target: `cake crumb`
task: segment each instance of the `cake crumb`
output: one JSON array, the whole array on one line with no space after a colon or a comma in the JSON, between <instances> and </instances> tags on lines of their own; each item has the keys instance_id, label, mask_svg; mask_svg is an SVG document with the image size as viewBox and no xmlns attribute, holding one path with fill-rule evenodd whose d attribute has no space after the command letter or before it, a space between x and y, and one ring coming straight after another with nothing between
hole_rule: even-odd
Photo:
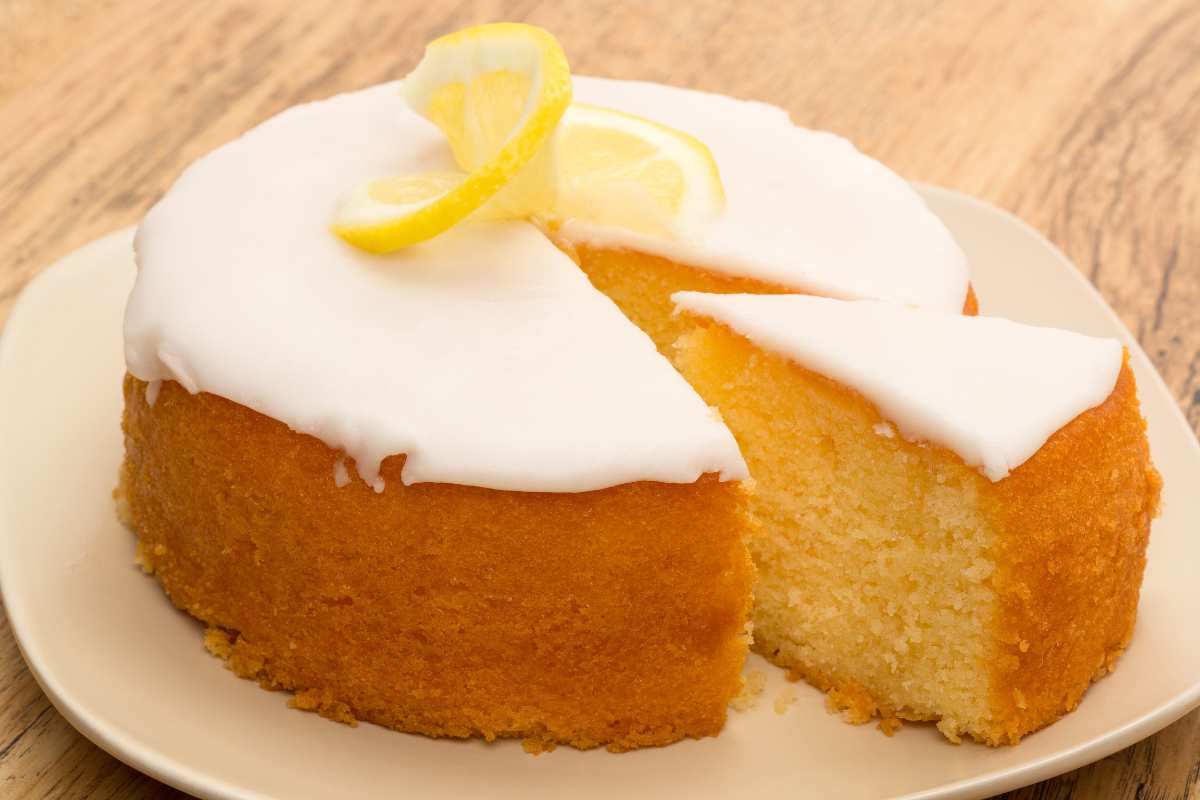
<instances>
[{"instance_id":1,"label":"cake crumb","mask_svg":"<svg viewBox=\"0 0 1200 800\"><path fill-rule=\"evenodd\" d=\"M1022 709L1023 710L1027 708L1027 704L1026 699L1023 693L1020 689L1014 687L1013 692L1014 701L1018 709Z\"/></svg>"},{"instance_id":2,"label":"cake crumb","mask_svg":"<svg viewBox=\"0 0 1200 800\"><path fill-rule=\"evenodd\" d=\"M794 689L790 686L784 688L775 699L774 704L774 709L776 714L781 715L785 714L789 706L796 702L796 694Z\"/></svg>"},{"instance_id":3,"label":"cake crumb","mask_svg":"<svg viewBox=\"0 0 1200 800\"><path fill-rule=\"evenodd\" d=\"M233 638L231 634L219 628L209 627L205 632L203 643L206 650L212 655L222 659L228 660L233 655Z\"/></svg>"},{"instance_id":4,"label":"cake crumb","mask_svg":"<svg viewBox=\"0 0 1200 800\"><path fill-rule=\"evenodd\" d=\"M746 676L742 689L730 704L733 709L740 712L745 712L755 707L766 686L767 678L766 674L760 670L751 670Z\"/></svg>"},{"instance_id":5,"label":"cake crumb","mask_svg":"<svg viewBox=\"0 0 1200 800\"><path fill-rule=\"evenodd\" d=\"M148 575L154 574L154 568L143 541L139 540L135 547L134 563L141 568L144 573Z\"/></svg>"},{"instance_id":6,"label":"cake crumb","mask_svg":"<svg viewBox=\"0 0 1200 800\"><path fill-rule=\"evenodd\" d=\"M832 687L828 692L826 699L827 708L833 713L839 713L847 723L858 725L865 724L874 718L879 712L877 704L865 690L852 682Z\"/></svg>"},{"instance_id":7,"label":"cake crumb","mask_svg":"<svg viewBox=\"0 0 1200 800\"><path fill-rule=\"evenodd\" d=\"M877 726L879 730L883 732L886 736L891 737L901 728L903 724L901 720L894 716L888 716L880 719Z\"/></svg>"},{"instance_id":8,"label":"cake crumb","mask_svg":"<svg viewBox=\"0 0 1200 800\"><path fill-rule=\"evenodd\" d=\"M556 742L534 737L523 738L521 743L523 750L530 755L537 756L543 753L550 752L556 749Z\"/></svg>"},{"instance_id":9,"label":"cake crumb","mask_svg":"<svg viewBox=\"0 0 1200 800\"><path fill-rule=\"evenodd\" d=\"M957 721L950 717L944 717L935 724L937 728L952 744L961 744L961 739L959 732L959 727Z\"/></svg>"},{"instance_id":10,"label":"cake crumb","mask_svg":"<svg viewBox=\"0 0 1200 800\"><path fill-rule=\"evenodd\" d=\"M340 701L333 699L332 694L327 690L307 689L295 693L287 705L292 708L308 711L316 711L321 717L346 724L352 727L357 727L357 721L348 705Z\"/></svg>"},{"instance_id":11,"label":"cake crumb","mask_svg":"<svg viewBox=\"0 0 1200 800\"><path fill-rule=\"evenodd\" d=\"M113 490L112 495L118 520L128 529L132 532L137 533L133 521L132 514L127 495L124 489L124 479L123 474L119 478L118 486Z\"/></svg>"}]
</instances>

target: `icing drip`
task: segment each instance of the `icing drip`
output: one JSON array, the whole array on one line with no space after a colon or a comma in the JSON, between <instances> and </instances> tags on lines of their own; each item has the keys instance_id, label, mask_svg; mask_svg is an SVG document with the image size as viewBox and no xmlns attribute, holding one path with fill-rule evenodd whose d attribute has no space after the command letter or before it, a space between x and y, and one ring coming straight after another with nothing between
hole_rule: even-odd
<instances>
[{"instance_id":1,"label":"icing drip","mask_svg":"<svg viewBox=\"0 0 1200 800\"><path fill-rule=\"evenodd\" d=\"M351 481L344 459L340 459L334 464L333 471L334 483L337 488L342 488L349 484Z\"/></svg>"}]
</instances>

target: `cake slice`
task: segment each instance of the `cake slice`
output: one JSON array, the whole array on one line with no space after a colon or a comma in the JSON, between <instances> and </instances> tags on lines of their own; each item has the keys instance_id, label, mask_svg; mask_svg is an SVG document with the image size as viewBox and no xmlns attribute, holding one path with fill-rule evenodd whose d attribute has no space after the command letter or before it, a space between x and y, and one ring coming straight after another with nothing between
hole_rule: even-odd
<instances>
[{"instance_id":1,"label":"cake slice","mask_svg":"<svg viewBox=\"0 0 1200 800\"><path fill-rule=\"evenodd\" d=\"M684 294L674 297L693 329L678 343L676 363L704 398L718 406L738 440L757 485L752 506L764 529L750 544L759 575L754 612L755 650L824 690L851 721L933 720L951 741L966 735L992 745L1010 744L1074 708L1091 682L1110 671L1132 634L1151 518L1155 515L1161 482L1150 460L1132 372L1118 342L1000 320L799 296Z\"/></svg>"}]
</instances>

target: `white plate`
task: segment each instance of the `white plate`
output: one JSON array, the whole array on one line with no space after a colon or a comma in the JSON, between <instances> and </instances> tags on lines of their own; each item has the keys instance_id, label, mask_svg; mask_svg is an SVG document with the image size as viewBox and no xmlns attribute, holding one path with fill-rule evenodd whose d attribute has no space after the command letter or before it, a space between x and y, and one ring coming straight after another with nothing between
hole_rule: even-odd
<instances>
[{"instance_id":1,"label":"white plate","mask_svg":"<svg viewBox=\"0 0 1200 800\"><path fill-rule=\"evenodd\" d=\"M1089 691L1078 711L1012 749L949 745L928 725L907 725L891 740L871 726L850 727L824 711L822 694L797 685L798 702L778 716L772 702L785 684L779 672L754 657L748 668L767 669L771 680L755 711L732 715L721 737L619 755L562 748L534 759L514 743L436 741L367 725L351 728L286 708L286 697L236 678L202 649L200 625L171 607L156 583L133 566L133 537L115 521L110 495L120 456L121 315L133 274L129 230L113 234L69 256L32 282L14 309L0 346L0 580L12 629L33 672L62 715L97 744L138 769L188 792L211 798L423 797L435 794L500 797L768 796L974 798L1034 782L1103 757L1162 728L1200 703L1200 640L1193 627L1200 614L1200 536L1200 449L1159 375L1101 298L1058 251L1026 225L988 205L945 190L921 190L967 251L984 312L1122 338L1131 349L1155 460L1165 479L1163 514L1153 528L1139 620L1132 644L1115 673Z\"/></svg>"}]
</instances>

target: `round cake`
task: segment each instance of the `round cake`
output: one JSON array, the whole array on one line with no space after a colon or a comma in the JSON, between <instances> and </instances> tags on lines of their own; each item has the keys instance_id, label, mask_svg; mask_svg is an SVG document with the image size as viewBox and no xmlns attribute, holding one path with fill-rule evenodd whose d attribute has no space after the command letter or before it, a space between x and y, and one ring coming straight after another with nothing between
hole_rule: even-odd
<instances>
[{"instance_id":1,"label":"round cake","mask_svg":"<svg viewBox=\"0 0 1200 800\"><path fill-rule=\"evenodd\" d=\"M138 558L176 605L207 625L206 645L238 674L294 693L293 704L348 723L360 719L431 736L521 737L534 750L560 744L621 750L719 733L750 645L851 704L858 722L873 715L940 720L945 735L1005 744L1067 710L1128 641L1157 487L1131 380L1115 343L1088 344L1078 383L1037 383L1014 428L993 432L994 408L979 393L961 398L959 428L897 425L891 457L920 470L920 453L934 453L991 526L975 540L948 534L938 506L870 536L852 514L780 519L788 505L853 506L883 485L836 469L879 447L880 434L786 438L793 424L862 426L814 410L811 385L843 387L874 427L898 422L854 377L866 374L853 353L831 353L849 371L801 365L816 377L786 386L772 378L773 418L757 406L779 349L749 352L731 373L730 345L700 346L713 328L701 298L797 300L773 323L782 336L817 304L904 309L889 325L899 342L929 314L969 326L977 308L962 250L909 184L835 135L798 128L775 106L646 83L574 77L572 108L531 161L496 198L437 234L384 254L356 249L330 230L346 189L390 175L448 176L463 168L462 144L412 109L412 78L290 109L194 163L145 217L134 241L139 273L126 310L125 457L116 494L121 515L138 537ZM719 207L698 229L664 234L581 216L513 212L511 186L530 183L550 161L567 174L593 116L708 154L719 171ZM893 630L897 608L932 640L968 630L972 662L944 704L932 679L944 655L909 646L917 689L877 679L886 652L855 661L852 645L813 649L816 639L845 632L813 622L812 592L833 592L862 624ZM891 564L895 587L965 563L971 589L948 603L891 605L851 575L828 583L843 561L794 561L806 528L820 542L859 542L856 559L906 543L912 558ZM1047 528L1000 528L1000 513L1034 502L1021 491L1002 492L1074 425L1117 447L1069 480L1052 470L1061 490L1036 502ZM1084 611L1082 595L1041 616L1047 553L1057 569L1104 573L1123 599L1110 624L1061 625ZM1004 478L979 454L979 437L1016 435L1024 454ZM1119 514L1074 512L1094 505L1101 470L1129 477ZM1027 658L1042 659L1042 676L1065 646L1073 654L1059 683L1030 684ZM989 351L979 353L986 381L1001 384L1023 373ZM1005 329L987 338L993 352L1029 352L1023 333ZM931 370L958 375L956 360L933 349L920 354ZM497 103L512 75L500 69L487 101ZM1044 357L1036 379L1072 359ZM762 434L799 448L760 447ZM1071 550L1084 526L1089 549ZM1037 600L1012 605L1029 586ZM887 500L904 508L920 493ZM678 314L671 296L692 298Z\"/></svg>"}]
</instances>

